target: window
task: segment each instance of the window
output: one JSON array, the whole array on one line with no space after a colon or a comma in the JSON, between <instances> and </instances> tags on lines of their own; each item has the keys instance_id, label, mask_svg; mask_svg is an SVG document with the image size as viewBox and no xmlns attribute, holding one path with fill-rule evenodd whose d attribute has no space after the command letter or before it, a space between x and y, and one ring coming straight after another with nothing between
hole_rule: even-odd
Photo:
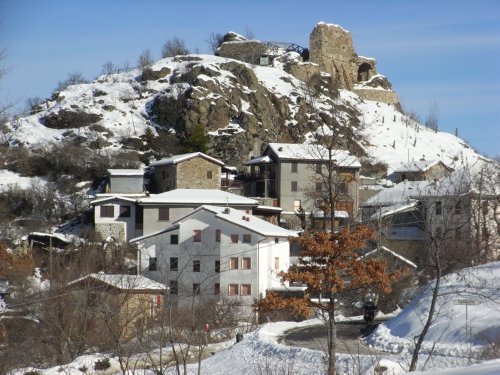
<instances>
[{"instance_id":1,"label":"window","mask_svg":"<svg viewBox=\"0 0 500 375\"><path fill-rule=\"evenodd\" d=\"M170 237L170 244L178 244L178 239L179 239L177 234L172 234Z\"/></svg>"},{"instance_id":2,"label":"window","mask_svg":"<svg viewBox=\"0 0 500 375\"><path fill-rule=\"evenodd\" d=\"M198 283L193 283L193 296L196 296L200 294L200 284Z\"/></svg>"},{"instance_id":3,"label":"window","mask_svg":"<svg viewBox=\"0 0 500 375\"><path fill-rule=\"evenodd\" d=\"M207 172L207 179L212 179L212 171L210 170L208 171Z\"/></svg>"},{"instance_id":4,"label":"window","mask_svg":"<svg viewBox=\"0 0 500 375\"><path fill-rule=\"evenodd\" d=\"M321 163L317 163L315 167L316 174L317 173L321 173L322 171L322 165Z\"/></svg>"},{"instance_id":5,"label":"window","mask_svg":"<svg viewBox=\"0 0 500 375\"><path fill-rule=\"evenodd\" d=\"M108 217L113 218L114 216L114 206L100 206L100 216L103 217Z\"/></svg>"},{"instance_id":6,"label":"window","mask_svg":"<svg viewBox=\"0 0 500 375\"><path fill-rule=\"evenodd\" d=\"M322 182L316 182L315 187L315 191L318 192L322 192L323 188L323 186Z\"/></svg>"},{"instance_id":7,"label":"window","mask_svg":"<svg viewBox=\"0 0 500 375\"><path fill-rule=\"evenodd\" d=\"M455 214L460 215L462 211L461 208L461 203L458 199L458 201L456 201L454 211Z\"/></svg>"},{"instance_id":8,"label":"window","mask_svg":"<svg viewBox=\"0 0 500 375\"><path fill-rule=\"evenodd\" d=\"M220 283L215 283L214 286L214 293L215 295L219 295L220 293Z\"/></svg>"},{"instance_id":9,"label":"window","mask_svg":"<svg viewBox=\"0 0 500 375\"><path fill-rule=\"evenodd\" d=\"M196 242L201 242L201 230L193 230L193 241Z\"/></svg>"},{"instance_id":10,"label":"window","mask_svg":"<svg viewBox=\"0 0 500 375\"><path fill-rule=\"evenodd\" d=\"M170 280L169 284L170 294L178 294L178 281L176 280Z\"/></svg>"},{"instance_id":11,"label":"window","mask_svg":"<svg viewBox=\"0 0 500 375\"><path fill-rule=\"evenodd\" d=\"M119 209L119 217L131 217L131 207L129 206L120 206Z\"/></svg>"},{"instance_id":12,"label":"window","mask_svg":"<svg viewBox=\"0 0 500 375\"><path fill-rule=\"evenodd\" d=\"M216 273L220 273L220 260L216 260L215 263L215 271Z\"/></svg>"},{"instance_id":13,"label":"window","mask_svg":"<svg viewBox=\"0 0 500 375\"><path fill-rule=\"evenodd\" d=\"M241 287L241 295L243 296L247 296L251 295L251 284L242 284Z\"/></svg>"},{"instance_id":14,"label":"window","mask_svg":"<svg viewBox=\"0 0 500 375\"><path fill-rule=\"evenodd\" d=\"M167 207L160 207L158 210L158 220L161 221L168 221L169 219L169 208Z\"/></svg>"},{"instance_id":15,"label":"window","mask_svg":"<svg viewBox=\"0 0 500 375\"><path fill-rule=\"evenodd\" d=\"M435 204L435 214L437 215L441 215L442 213L442 203L441 201L437 201Z\"/></svg>"},{"instance_id":16,"label":"window","mask_svg":"<svg viewBox=\"0 0 500 375\"><path fill-rule=\"evenodd\" d=\"M280 266L279 261L279 257L275 257L274 262L274 266L275 270L279 270Z\"/></svg>"},{"instance_id":17,"label":"window","mask_svg":"<svg viewBox=\"0 0 500 375\"><path fill-rule=\"evenodd\" d=\"M201 266L200 260L193 260L193 272L200 272Z\"/></svg>"},{"instance_id":18,"label":"window","mask_svg":"<svg viewBox=\"0 0 500 375\"><path fill-rule=\"evenodd\" d=\"M251 234L243 234L243 242L246 243L251 243Z\"/></svg>"},{"instance_id":19,"label":"window","mask_svg":"<svg viewBox=\"0 0 500 375\"><path fill-rule=\"evenodd\" d=\"M239 238L238 234L233 234L229 237L231 238L231 243L238 243Z\"/></svg>"},{"instance_id":20,"label":"window","mask_svg":"<svg viewBox=\"0 0 500 375\"><path fill-rule=\"evenodd\" d=\"M157 269L157 258L155 257L149 257L149 265L148 270L151 271L156 271Z\"/></svg>"},{"instance_id":21,"label":"window","mask_svg":"<svg viewBox=\"0 0 500 375\"><path fill-rule=\"evenodd\" d=\"M293 192L297 192L298 190L298 185L297 181L291 181L291 191Z\"/></svg>"},{"instance_id":22,"label":"window","mask_svg":"<svg viewBox=\"0 0 500 375\"><path fill-rule=\"evenodd\" d=\"M276 244L280 242L279 238L277 237L275 237L274 241Z\"/></svg>"},{"instance_id":23,"label":"window","mask_svg":"<svg viewBox=\"0 0 500 375\"><path fill-rule=\"evenodd\" d=\"M238 284L229 284L228 289L228 293L230 296L234 296L239 295L239 288Z\"/></svg>"},{"instance_id":24,"label":"window","mask_svg":"<svg viewBox=\"0 0 500 375\"><path fill-rule=\"evenodd\" d=\"M162 179L166 179L167 177L166 172L167 171L163 170L161 172Z\"/></svg>"},{"instance_id":25,"label":"window","mask_svg":"<svg viewBox=\"0 0 500 375\"><path fill-rule=\"evenodd\" d=\"M170 257L170 271L177 271L178 269L178 258L176 257Z\"/></svg>"},{"instance_id":26,"label":"window","mask_svg":"<svg viewBox=\"0 0 500 375\"><path fill-rule=\"evenodd\" d=\"M238 269L238 258L236 257L231 257L230 260L230 265L229 269L231 270Z\"/></svg>"},{"instance_id":27,"label":"window","mask_svg":"<svg viewBox=\"0 0 500 375\"><path fill-rule=\"evenodd\" d=\"M251 258L249 257L243 257L241 261L241 269L243 270L247 270L251 269Z\"/></svg>"},{"instance_id":28,"label":"window","mask_svg":"<svg viewBox=\"0 0 500 375\"><path fill-rule=\"evenodd\" d=\"M296 162L291 162L291 172L293 173L297 173L298 169L298 163Z\"/></svg>"},{"instance_id":29,"label":"window","mask_svg":"<svg viewBox=\"0 0 500 375\"><path fill-rule=\"evenodd\" d=\"M221 230L219 229L218 228L215 232L215 241L217 242L221 242Z\"/></svg>"}]
</instances>

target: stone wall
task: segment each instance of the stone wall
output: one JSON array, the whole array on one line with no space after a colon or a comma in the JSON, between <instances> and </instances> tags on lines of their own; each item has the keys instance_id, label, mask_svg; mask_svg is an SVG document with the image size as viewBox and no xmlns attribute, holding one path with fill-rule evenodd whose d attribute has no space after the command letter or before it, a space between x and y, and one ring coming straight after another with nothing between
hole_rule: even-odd
<instances>
[{"instance_id":1,"label":"stone wall","mask_svg":"<svg viewBox=\"0 0 500 375\"><path fill-rule=\"evenodd\" d=\"M109 237L113 237L115 239L120 242L124 242L127 240L126 235L126 226L124 222L116 222L112 223L95 223L95 232L100 240L103 240Z\"/></svg>"},{"instance_id":2,"label":"stone wall","mask_svg":"<svg viewBox=\"0 0 500 375\"><path fill-rule=\"evenodd\" d=\"M300 80L304 82L308 83L315 79L315 78L320 76L320 70L318 65L316 64L305 62L307 63L301 63L293 62L285 65L285 71Z\"/></svg>"},{"instance_id":3,"label":"stone wall","mask_svg":"<svg viewBox=\"0 0 500 375\"><path fill-rule=\"evenodd\" d=\"M201 157L196 157L182 162L177 165L177 188L185 189L189 188L208 189L220 189L221 175L221 166L207 160ZM209 171L211 171L211 178L206 177Z\"/></svg>"},{"instance_id":4,"label":"stone wall","mask_svg":"<svg viewBox=\"0 0 500 375\"><path fill-rule=\"evenodd\" d=\"M258 65L260 62L260 57L266 53L266 49L265 45L258 41L252 40L245 40L243 41L233 41L225 42L221 44L218 50L218 55L222 57L230 58L249 63Z\"/></svg>"},{"instance_id":5,"label":"stone wall","mask_svg":"<svg viewBox=\"0 0 500 375\"><path fill-rule=\"evenodd\" d=\"M378 89L358 88L351 90L361 97L368 100L377 101L397 106L399 103L399 99L397 93L393 91Z\"/></svg>"}]
</instances>

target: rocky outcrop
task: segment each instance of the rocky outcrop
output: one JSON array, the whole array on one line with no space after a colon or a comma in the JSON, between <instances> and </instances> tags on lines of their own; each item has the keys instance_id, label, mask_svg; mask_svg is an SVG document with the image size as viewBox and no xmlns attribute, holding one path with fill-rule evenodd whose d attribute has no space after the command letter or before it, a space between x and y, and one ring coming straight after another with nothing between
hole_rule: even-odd
<instances>
[{"instance_id":1,"label":"rocky outcrop","mask_svg":"<svg viewBox=\"0 0 500 375\"><path fill-rule=\"evenodd\" d=\"M234 32L230 32L223 36L223 41L216 52L218 56L234 59L248 63L255 64L259 64L261 56L265 54L267 49L265 45L259 41L255 40L250 40Z\"/></svg>"},{"instance_id":2,"label":"rocky outcrop","mask_svg":"<svg viewBox=\"0 0 500 375\"><path fill-rule=\"evenodd\" d=\"M155 123L168 129L172 128L179 134L186 134L197 125L202 125L210 135L212 153L223 160L239 165L251 154L259 154L263 143L279 141L301 141L306 131L313 129L317 126L317 120L311 120L311 114L316 110L305 100L294 102L294 98L276 95L259 82L253 70L245 64L235 61L229 61L217 65L220 71L213 67L191 65L190 69L172 73L170 89L156 96L150 106L150 114ZM233 84L226 86L221 85L216 81L206 77L219 77L223 74L229 73ZM231 133L231 142L223 141ZM294 114L290 109L295 106L299 108ZM241 130L234 135L236 127ZM291 121L295 122L293 126L288 125Z\"/></svg>"}]
</instances>

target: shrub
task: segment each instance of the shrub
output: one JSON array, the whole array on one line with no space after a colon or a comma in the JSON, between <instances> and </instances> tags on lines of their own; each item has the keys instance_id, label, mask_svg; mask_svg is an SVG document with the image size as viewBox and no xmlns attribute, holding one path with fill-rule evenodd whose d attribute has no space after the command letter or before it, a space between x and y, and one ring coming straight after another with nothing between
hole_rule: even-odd
<instances>
[{"instance_id":1,"label":"shrub","mask_svg":"<svg viewBox=\"0 0 500 375\"><path fill-rule=\"evenodd\" d=\"M163 46L162 53L162 57L164 58L169 57L173 57L179 55L186 55L190 53L188 49L185 44L185 41L177 37L173 37L172 39L167 39Z\"/></svg>"},{"instance_id":2,"label":"shrub","mask_svg":"<svg viewBox=\"0 0 500 375\"><path fill-rule=\"evenodd\" d=\"M96 114L90 113L85 112L81 110L73 111L63 109L56 113L49 114L49 115L42 118L42 122L46 127L55 129L59 129L78 128L88 126L100 120L100 116Z\"/></svg>"},{"instance_id":3,"label":"shrub","mask_svg":"<svg viewBox=\"0 0 500 375\"><path fill-rule=\"evenodd\" d=\"M110 366L109 358L103 358L103 359L96 361L94 365L94 370L98 371L101 370L105 370L111 367Z\"/></svg>"}]
</instances>

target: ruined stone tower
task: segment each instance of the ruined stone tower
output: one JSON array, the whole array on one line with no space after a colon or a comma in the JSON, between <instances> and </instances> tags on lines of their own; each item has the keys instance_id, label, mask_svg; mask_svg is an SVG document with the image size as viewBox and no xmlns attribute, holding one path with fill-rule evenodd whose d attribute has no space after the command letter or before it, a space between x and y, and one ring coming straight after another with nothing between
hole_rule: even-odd
<instances>
[{"instance_id":1,"label":"ruined stone tower","mask_svg":"<svg viewBox=\"0 0 500 375\"><path fill-rule=\"evenodd\" d=\"M391 104L398 105L399 101L396 93L392 91L390 83L382 76L378 75L376 68L376 60L372 58L361 57L355 53L351 33L337 25L320 22L314 28L310 35L310 46L309 51L310 61L319 65L319 69L324 72L328 73L332 76L332 80L337 87L353 91L360 96L369 100L375 100Z\"/></svg>"}]
</instances>

